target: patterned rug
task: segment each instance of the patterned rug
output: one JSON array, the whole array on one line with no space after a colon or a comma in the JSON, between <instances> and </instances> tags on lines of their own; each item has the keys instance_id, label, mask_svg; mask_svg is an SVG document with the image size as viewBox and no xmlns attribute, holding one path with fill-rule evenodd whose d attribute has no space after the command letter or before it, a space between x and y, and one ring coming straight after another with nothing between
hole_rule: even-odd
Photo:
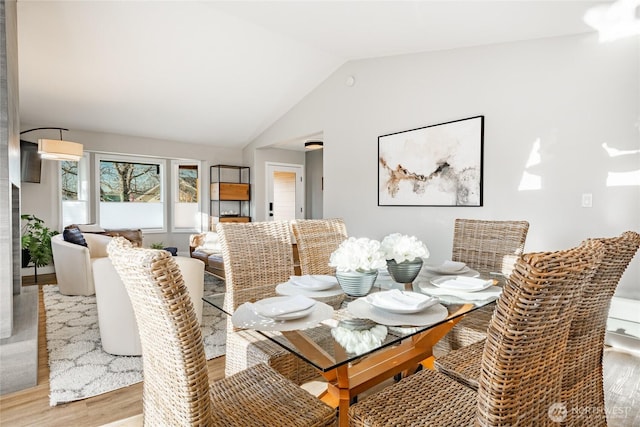
<instances>
[{"instance_id":1,"label":"patterned rug","mask_svg":"<svg viewBox=\"0 0 640 427\"><path fill-rule=\"evenodd\" d=\"M50 374L50 405L53 406L98 395L142 381L142 358L138 356L115 356L103 351L99 334L95 296L66 296L59 293L57 285L44 285L43 290L46 318L46 332ZM203 311L202 330L207 360L220 356L225 353L226 321L219 311L204 302ZM205 272L205 295L224 291L224 283Z\"/></svg>"}]
</instances>

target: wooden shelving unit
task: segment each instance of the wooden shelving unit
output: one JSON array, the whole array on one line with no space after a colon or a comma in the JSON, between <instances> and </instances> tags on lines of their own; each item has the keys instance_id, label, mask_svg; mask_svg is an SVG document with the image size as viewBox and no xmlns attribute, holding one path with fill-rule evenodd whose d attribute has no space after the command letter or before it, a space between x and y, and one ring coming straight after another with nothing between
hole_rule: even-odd
<instances>
[{"instance_id":1,"label":"wooden shelving unit","mask_svg":"<svg viewBox=\"0 0 640 427\"><path fill-rule=\"evenodd\" d=\"M250 205L251 194L250 189L250 168L243 166L221 165L210 166L210 224L212 230L215 226L218 222L251 222Z\"/></svg>"}]
</instances>

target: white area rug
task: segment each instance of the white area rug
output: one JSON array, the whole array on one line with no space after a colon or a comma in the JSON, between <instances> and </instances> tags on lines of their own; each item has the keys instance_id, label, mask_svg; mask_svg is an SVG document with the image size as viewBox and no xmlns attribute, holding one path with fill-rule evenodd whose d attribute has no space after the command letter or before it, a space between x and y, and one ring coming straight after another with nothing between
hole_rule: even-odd
<instances>
[{"instance_id":1,"label":"white area rug","mask_svg":"<svg viewBox=\"0 0 640 427\"><path fill-rule=\"evenodd\" d=\"M53 406L98 395L142 381L142 358L134 356L114 356L102 350L98 325L95 296L66 296L59 293L57 285L44 285L43 290L46 318L46 331L50 373L50 405ZM220 356L225 354L226 320L220 312L204 302L202 328L207 360ZM218 292L224 292L224 283L209 274L205 274L205 295Z\"/></svg>"}]
</instances>

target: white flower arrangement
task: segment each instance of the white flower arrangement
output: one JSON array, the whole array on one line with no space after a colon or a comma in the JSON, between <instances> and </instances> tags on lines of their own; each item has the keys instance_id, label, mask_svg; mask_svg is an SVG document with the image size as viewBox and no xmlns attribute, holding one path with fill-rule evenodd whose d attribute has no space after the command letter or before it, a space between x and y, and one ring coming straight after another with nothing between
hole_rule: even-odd
<instances>
[{"instance_id":1,"label":"white flower arrangement","mask_svg":"<svg viewBox=\"0 0 640 427\"><path fill-rule=\"evenodd\" d=\"M359 238L351 237L341 243L337 249L330 255L329 266L334 267L340 272L355 271L361 272L375 270L386 266L386 261L379 241L366 238Z\"/></svg>"},{"instance_id":2,"label":"white flower arrangement","mask_svg":"<svg viewBox=\"0 0 640 427\"><path fill-rule=\"evenodd\" d=\"M412 261L417 258L429 258L429 253L428 249L424 243L420 241L414 236L403 235L399 233L393 233L384 238L381 244L381 248L385 255L384 254L386 260L395 260L397 264L406 261Z\"/></svg>"},{"instance_id":3,"label":"white flower arrangement","mask_svg":"<svg viewBox=\"0 0 640 427\"><path fill-rule=\"evenodd\" d=\"M378 347L387 336L387 327L382 325L376 325L367 330L353 330L340 326L331 329L332 335L335 339L348 353L361 354Z\"/></svg>"}]
</instances>

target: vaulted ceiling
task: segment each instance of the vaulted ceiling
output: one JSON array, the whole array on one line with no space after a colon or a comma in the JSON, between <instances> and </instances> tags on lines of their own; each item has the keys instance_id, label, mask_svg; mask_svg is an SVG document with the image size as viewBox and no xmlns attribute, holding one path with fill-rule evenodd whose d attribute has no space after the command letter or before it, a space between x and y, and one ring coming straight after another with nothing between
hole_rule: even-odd
<instances>
[{"instance_id":1,"label":"vaulted ceiling","mask_svg":"<svg viewBox=\"0 0 640 427\"><path fill-rule=\"evenodd\" d=\"M46 1L18 0L18 32L20 111L22 122L40 126L58 126L81 130L114 133L228 147L243 147L285 113L345 62L358 59L465 47L589 32L594 31L582 21L586 10L602 2L578 1L255 1Z\"/></svg>"}]
</instances>

